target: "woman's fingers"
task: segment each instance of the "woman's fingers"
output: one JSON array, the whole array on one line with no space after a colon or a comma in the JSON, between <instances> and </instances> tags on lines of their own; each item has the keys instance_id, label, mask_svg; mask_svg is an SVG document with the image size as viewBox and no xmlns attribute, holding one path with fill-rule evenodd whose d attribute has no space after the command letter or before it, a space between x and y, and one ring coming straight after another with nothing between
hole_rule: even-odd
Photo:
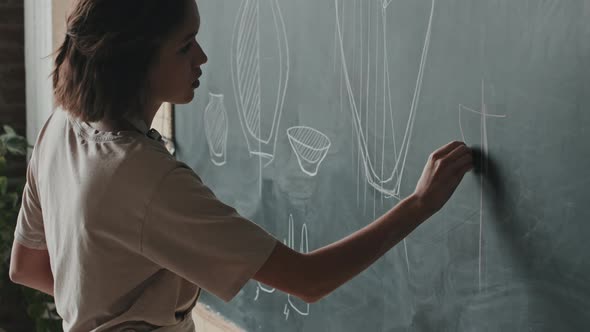
<instances>
[{"instance_id":1,"label":"woman's fingers","mask_svg":"<svg viewBox=\"0 0 590 332\"><path fill-rule=\"evenodd\" d=\"M465 173L473 167L473 154L470 148L460 141L455 141L449 143L432 153L417 184L414 194L421 199L430 210L437 211L446 203L461 181Z\"/></svg>"},{"instance_id":2,"label":"woman's fingers","mask_svg":"<svg viewBox=\"0 0 590 332\"><path fill-rule=\"evenodd\" d=\"M455 169L458 174L463 175L468 171L474 167L473 158L471 154L469 153L470 154L465 154L457 159L454 165Z\"/></svg>"},{"instance_id":3,"label":"woman's fingers","mask_svg":"<svg viewBox=\"0 0 590 332\"><path fill-rule=\"evenodd\" d=\"M465 143L460 141L453 141L441 147L432 153L431 156L434 159L440 159L444 157L452 151L453 151L457 148L465 145Z\"/></svg>"},{"instance_id":4,"label":"woman's fingers","mask_svg":"<svg viewBox=\"0 0 590 332\"><path fill-rule=\"evenodd\" d=\"M445 158L449 164L454 164L459 160L464 157L467 156L471 157L472 153L471 154L471 149L469 148L465 145L459 145L448 154Z\"/></svg>"}]
</instances>

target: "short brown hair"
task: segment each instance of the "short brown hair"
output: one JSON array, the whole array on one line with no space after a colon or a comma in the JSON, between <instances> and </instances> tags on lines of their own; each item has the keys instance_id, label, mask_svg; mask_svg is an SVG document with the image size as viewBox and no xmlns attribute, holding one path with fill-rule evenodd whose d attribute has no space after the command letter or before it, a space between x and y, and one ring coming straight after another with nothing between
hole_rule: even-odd
<instances>
[{"instance_id":1,"label":"short brown hair","mask_svg":"<svg viewBox=\"0 0 590 332\"><path fill-rule=\"evenodd\" d=\"M90 122L98 121L106 117L116 120L127 114L138 114L145 104L148 90L149 69L157 60L161 45L183 22L187 8L186 4L189 0L76 0L67 19L67 32L63 43L57 52L53 74L53 87L56 104L82 120Z\"/></svg>"}]
</instances>

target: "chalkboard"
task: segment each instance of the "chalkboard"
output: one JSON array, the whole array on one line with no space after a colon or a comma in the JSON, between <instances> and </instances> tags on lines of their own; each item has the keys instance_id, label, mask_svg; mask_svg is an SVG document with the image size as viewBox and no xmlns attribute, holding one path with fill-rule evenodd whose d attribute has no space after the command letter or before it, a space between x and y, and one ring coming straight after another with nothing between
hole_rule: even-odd
<instances>
[{"instance_id":1,"label":"chalkboard","mask_svg":"<svg viewBox=\"0 0 590 332\"><path fill-rule=\"evenodd\" d=\"M309 252L343 238L366 225L412 193L430 152L452 140L461 140L482 151L481 172L469 172L447 205L368 269L318 303L311 305L251 280L229 305L206 293L201 300L248 331L578 331L590 329L590 93L590 0L527 0L199 0L202 23L198 38L209 57L194 102L175 108L177 157L191 166L218 197L298 251Z\"/></svg>"}]
</instances>

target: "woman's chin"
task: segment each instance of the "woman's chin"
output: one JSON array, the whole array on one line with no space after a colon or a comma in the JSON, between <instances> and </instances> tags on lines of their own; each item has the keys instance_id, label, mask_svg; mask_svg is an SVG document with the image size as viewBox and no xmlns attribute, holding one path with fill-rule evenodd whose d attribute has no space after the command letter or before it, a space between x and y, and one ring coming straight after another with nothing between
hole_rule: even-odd
<instances>
[{"instance_id":1,"label":"woman's chin","mask_svg":"<svg viewBox=\"0 0 590 332\"><path fill-rule=\"evenodd\" d=\"M191 102L194 98L195 94L193 90L191 90L184 96L179 98L175 98L170 100L169 103L174 104L180 105L183 104L187 104Z\"/></svg>"},{"instance_id":2,"label":"woman's chin","mask_svg":"<svg viewBox=\"0 0 590 332\"><path fill-rule=\"evenodd\" d=\"M195 95L195 94L194 90L191 90L188 95L184 102L184 104L188 104L189 103L194 99Z\"/></svg>"}]
</instances>

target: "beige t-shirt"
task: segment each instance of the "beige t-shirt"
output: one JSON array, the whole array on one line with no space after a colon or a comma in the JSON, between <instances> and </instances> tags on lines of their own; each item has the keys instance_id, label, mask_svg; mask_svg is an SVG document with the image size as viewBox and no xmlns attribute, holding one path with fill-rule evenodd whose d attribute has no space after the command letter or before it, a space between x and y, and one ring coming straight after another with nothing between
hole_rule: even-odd
<instances>
[{"instance_id":1,"label":"beige t-shirt","mask_svg":"<svg viewBox=\"0 0 590 332\"><path fill-rule=\"evenodd\" d=\"M117 331L130 326L169 326L178 324L195 305L201 287L228 303L264 263L278 242L273 236L217 199L190 167L174 158L159 141L153 140L138 131L107 132L94 130L91 126L58 109L49 118L39 134L27 170L27 178L14 239L26 247L48 250L55 282L54 289L56 307L66 332Z\"/></svg>"}]
</instances>

